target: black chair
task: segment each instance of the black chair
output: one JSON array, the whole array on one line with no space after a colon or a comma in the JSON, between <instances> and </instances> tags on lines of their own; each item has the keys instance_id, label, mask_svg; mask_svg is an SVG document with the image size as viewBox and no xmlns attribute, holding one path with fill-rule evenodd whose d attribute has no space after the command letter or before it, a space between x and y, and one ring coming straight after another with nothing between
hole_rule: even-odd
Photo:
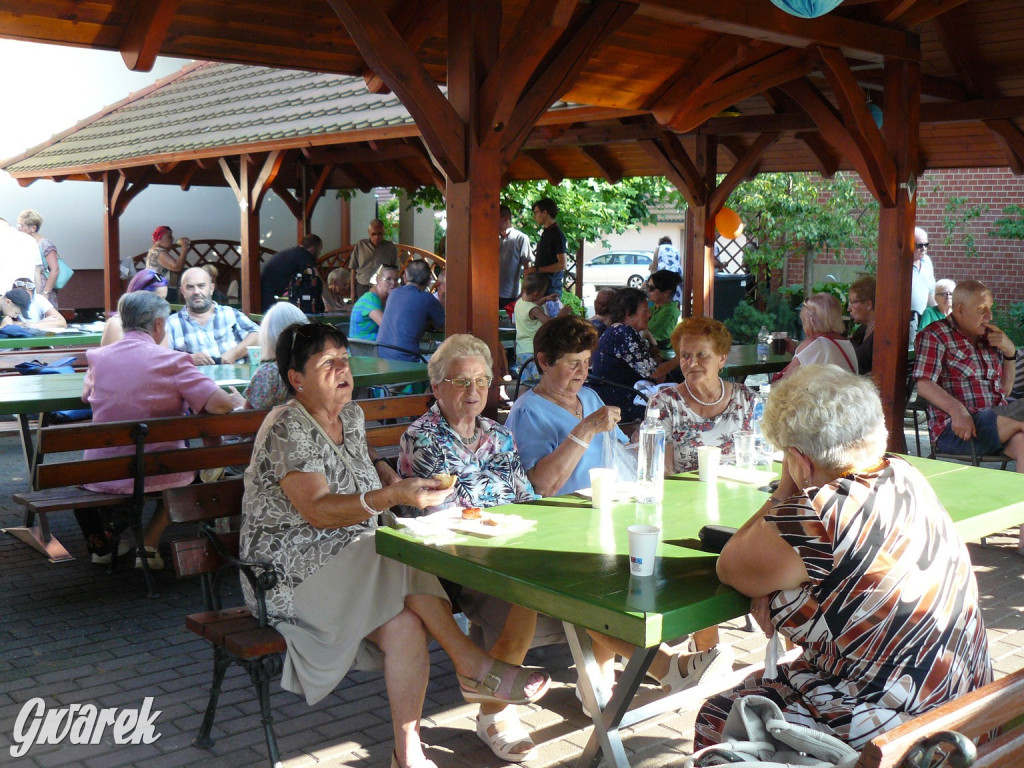
<instances>
[{"instance_id":1,"label":"black chair","mask_svg":"<svg viewBox=\"0 0 1024 768\"><path fill-rule=\"evenodd\" d=\"M383 348L392 349L416 356L417 360L422 363L427 363L425 356L418 350L411 350L396 346L380 343L374 340L348 338L350 355L366 357L380 357L379 349ZM367 388L371 397L386 397L400 394L409 384L403 384L393 387L385 385L374 385Z\"/></svg>"}]
</instances>

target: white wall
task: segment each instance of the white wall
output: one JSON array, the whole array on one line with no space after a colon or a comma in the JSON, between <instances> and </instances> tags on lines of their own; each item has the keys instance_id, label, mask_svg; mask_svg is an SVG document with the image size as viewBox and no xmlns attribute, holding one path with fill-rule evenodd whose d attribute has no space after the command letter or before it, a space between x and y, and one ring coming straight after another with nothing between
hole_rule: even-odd
<instances>
[{"instance_id":1,"label":"white wall","mask_svg":"<svg viewBox=\"0 0 1024 768\"><path fill-rule=\"evenodd\" d=\"M681 250L681 245L685 226L681 223L662 223L646 226L640 231L634 229L620 235L608 235L609 248L600 243L586 243L584 251L584 259L612 250L654 251L659 239L664 236L670 237L674 245Z\"/></svg>"}]
</instances>

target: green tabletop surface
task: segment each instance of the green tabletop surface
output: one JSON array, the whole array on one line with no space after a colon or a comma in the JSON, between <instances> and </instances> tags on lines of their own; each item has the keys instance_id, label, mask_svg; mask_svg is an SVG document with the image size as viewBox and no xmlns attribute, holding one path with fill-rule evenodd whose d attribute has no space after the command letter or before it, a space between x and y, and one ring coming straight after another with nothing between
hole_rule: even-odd
<instances>
[{"instance_id":1,"label":"green tabletop surface","mask_svg":"<svg viewBox=\"0 0 1024 768\"><path fill-rule=\"evenodd\" d=\"M758 374L771 374L782 370L792 360L792 356L788 354L777 355L771 352L767 360L763 362L757 360L756 345L735 345L731 347L725 366L720 370L723 377L743 380L746 376Z\"/></svg>"},{"instance_id":2,"label":"green tabletop surface","mask_svg":"<svg viewBox=\"0 0 1024 768\"><path fill-rule=\"evenodd\" d=\"M0 337L0 349L19 349L78 346L98 346L102 336L101 332L54 332L39 336L13 338L9 337Z\"/></svg>"},{"instance_id":3,"label":"green tabletop surface","mask_svg":"<svg viewBox=\"0 0 1024 768\"><path fill-rule=\"evenodd\" d=\"M699 551L696 539L701 526L711 523L739 527L766 500L767 490L721 479L713 486L699 482L693 472L665 479L665 500L660 517L662 535L655 575L642 579L629 576L626 527L635 522L655 522L653 509L630 502L618 503L605 518L585 500L572 496L493 508L485 514L513 513L538 522L533 530L513 536L488 539L461 536L447 544L429 544L405 531L379 528L376 538L378 552L416 567L571 622L646 647L747 613L750 600L718 582L714 569L715 556ZM907 457L928 479L961 535L970 541L1024 521L1024 477L1016 473L924 459Z\"/></svg>"},{"instance_id":4,"label":"green tabletop surface","mask_svg":"<svg viewBox=\"0 0 1024 768\"><path fill-rule=\"evenodd\" d=\"M74 373L61 375L0 376L0 413L9 415L83 408L81 397L85 373ZM427 367L424 363L388 360L368 357L350 357L355 387L364 387L385 384L419 382L428 380ZM198 369L222 385L246 386L250 378L250 365L199 365Z\"/></svg>"}]
</instances>

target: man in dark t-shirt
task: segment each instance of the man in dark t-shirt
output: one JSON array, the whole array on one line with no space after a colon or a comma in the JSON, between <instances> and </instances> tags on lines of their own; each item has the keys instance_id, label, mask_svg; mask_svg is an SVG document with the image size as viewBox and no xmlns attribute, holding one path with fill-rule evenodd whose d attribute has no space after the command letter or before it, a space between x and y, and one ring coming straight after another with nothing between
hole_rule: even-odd
<instances>
[{"instance_id":1,"label":"man in dark t-shirt","mask_svg":"<svg viewBox=\"0 0 1024 768\"><path fill-rule=\"evenodd\" d=\"M546 275L550 282L549 291L556 294L561 293L566 260L567 245L565 236L556 221L558 205L551 198L542 198L533 204L532 208L534 220L543 230L535 252L535 267L524 269L524 274L532 271Z\"/></svg>"},{"instance_id":2,"label":"man in dark t-shirt","mask_svg":"<svg viewBox=\"0 0 1024 768\"><path fill-rule=\"evenodd\" d=\"M304 237L300 245L280 251L273 256L261 269L261 307L264 314L275 302L275 297L287 290L296 273L310 267L314 267L322 249L322 241L317 235L309 234Z\"/></svg>"}]
</instances>

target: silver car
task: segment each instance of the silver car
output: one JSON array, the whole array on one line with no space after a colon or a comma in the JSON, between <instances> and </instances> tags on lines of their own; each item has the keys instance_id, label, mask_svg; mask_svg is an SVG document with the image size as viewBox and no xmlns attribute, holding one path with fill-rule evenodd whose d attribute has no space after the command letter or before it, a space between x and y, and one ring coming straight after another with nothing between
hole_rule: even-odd
<instances>
[{"instance_id":1,"label":"silver car","mask_svg":"<svg viewBox=\"0 0 1024 768\"><path fill-rule=\"evenodd\" d=\"M643 288L650 274L650 267L653 257L653 251L614 251L601 254L585 261L583 271L583 285L592 285L596 288L611 287L616 288L625 286L639 289Z\"/></svg>"}]
</instances>

